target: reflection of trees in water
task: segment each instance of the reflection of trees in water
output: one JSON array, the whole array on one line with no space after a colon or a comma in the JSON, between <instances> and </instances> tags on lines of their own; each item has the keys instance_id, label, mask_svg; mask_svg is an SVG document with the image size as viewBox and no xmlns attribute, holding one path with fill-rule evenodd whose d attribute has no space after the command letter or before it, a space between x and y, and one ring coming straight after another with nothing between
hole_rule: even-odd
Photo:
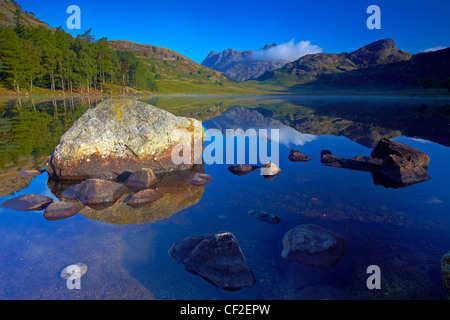
<instances>
[{"instance_id":1,"label":"reflection of trees in water","mask_svg":"<svg viewBox=\"0 0 450 320\"><path fill-rule=\"evenodd\" d=\"M19 166L22 158L31 159L35 167L41 166L45 158L49 156L59 141L59 138L69 129L76 119L82 115L85 111L98 101L91 98L71 98L60 100L55 99L40 101L30 98L26 99L20 98L0 103L0 167L3 168L7 166Z\"/></svg>"}]
</instances>

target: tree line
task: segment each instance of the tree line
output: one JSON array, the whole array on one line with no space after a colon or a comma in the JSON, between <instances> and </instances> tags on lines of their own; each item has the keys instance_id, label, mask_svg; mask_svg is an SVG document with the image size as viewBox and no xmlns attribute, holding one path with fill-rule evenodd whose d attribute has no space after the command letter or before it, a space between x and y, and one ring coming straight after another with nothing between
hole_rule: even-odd
<instances>
[{"instance_id":1,"label":"tree line","mask_svg":"<svg viewBox=\"0 0 450 320\"><path fill-rule=\"evenodd\" d=\"M16 14L16 22L15 26L0 27L0 80L17 93L25 87L31 93L36 86L54 91L88 93L93 89L104 92L108 86L112 90L113 85L128 86L140 90L158 91L154 73L154 65L150 66L137 57L134 52L127 50L115 50L111 49L107 38L95 39L91 34L91 29L75 38L60 27L56 29L25 27L20 20L20 14Z\"/></svg>"}]
</instances>

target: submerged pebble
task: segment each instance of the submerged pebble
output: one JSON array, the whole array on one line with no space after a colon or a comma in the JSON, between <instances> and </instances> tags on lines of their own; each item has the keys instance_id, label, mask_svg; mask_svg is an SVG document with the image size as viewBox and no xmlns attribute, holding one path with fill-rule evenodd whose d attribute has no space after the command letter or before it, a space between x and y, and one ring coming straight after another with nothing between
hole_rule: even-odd
<instances>
[{"instance_id":1,"label":"submerged pebble","mask_svg":"<svg viewBox=\"0 0 450 320\"><path fill-rule=\"evenodd\" d=\"M189 183L190 184L196 186L202 186L206 184L212 180L212 176L204 173L196 173L190 178Z\"/></svg>"},{"instance_id":2,"label":"submerged pebble","mask_svg":"<svg viewBox=\"0 0 450 320\"><path fill-rule=\"evenodd\" d=\"M65 280L69 279L70 276L73 280L81 278L84 274L85 275L88 269L87 265L86 265L82 263L78 263L76 264L70 265L66 267L61 271L60 276L61 278Z\"/></svg>"},{"instance_id":3,"label":"submerged pebble","mask_svg":"<svg viewBox=\"0 0 450 320\"><path fill-rule=\"evenodd\" d=\"M248 213L249 214L259 220L273 224L278 224L281 220L282 219L272 214L270 214L266 212L258 210L249 210Z\"/></svg>"}]
</instances>

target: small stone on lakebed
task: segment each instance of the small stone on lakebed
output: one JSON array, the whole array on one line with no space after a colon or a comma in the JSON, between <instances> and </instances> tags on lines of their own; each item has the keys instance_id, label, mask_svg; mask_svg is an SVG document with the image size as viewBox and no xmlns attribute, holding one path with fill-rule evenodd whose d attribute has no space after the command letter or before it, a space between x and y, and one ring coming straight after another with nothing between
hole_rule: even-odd
<instances>
[{"instance_id":1,"label":"small stone on lakebed","mask_svg":"<svg viewBox=\"0 0 450 320\"><path fill-rule=\"evenodd\" d=\"M189 183L190 184L196 186L202 186L206 184L212 180L212 176L204 173L196 173L190 178Z\"/></svg>"},{"instance_id":2,"label":"small stone on lakebed","mask_svg":"<svg viewBox=\"0 0 450 320\"><path fill-rule=\"evenodd\" d=\"M258 210L250 210L249 209L248 214L259 220L273 224L278 224L281 220L282 219L272 214L270 214L266 212Z\"/></svg>"}]
</instances>

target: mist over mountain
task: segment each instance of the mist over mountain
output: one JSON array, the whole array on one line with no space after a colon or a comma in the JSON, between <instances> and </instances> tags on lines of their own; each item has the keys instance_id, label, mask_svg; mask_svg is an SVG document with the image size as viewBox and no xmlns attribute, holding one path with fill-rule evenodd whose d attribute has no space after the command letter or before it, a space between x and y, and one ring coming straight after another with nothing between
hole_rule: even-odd
<instances>
[{"instance_id":1,"label":"mist over mountain","mask_svg":"<svg viewBox=\"0 0 450 320\"><path fill-rule=\"evenodd\" d=\"M308 41L301 41L297 43L292 40L289 42L278 45L274 43L266 45L260 50L255 50L237 51L233 49L227 49L219 53L212 50L201 64L205 66L223 73L227 76L238 81L243 81L256 78L268 71L274 70L282 67L287 63L295 60L307 54L317 53L323 51L320 47L313 45Z\"/></svg>"},{"instance_id":2,"label":"mist over mountain","mask_svg":"<svg viewBox=\"0 0 450 320\"><path fill-rule=\"evenodd\" d=\"M317 88L352 89L367 89L380 88L392 90L400 90L412 88L428 89L433 88L450 88L450 48L420 53L414 55L398 48L393 39L383 39L367 45L350 53L345 52L338 54L322 53L307 55L276 70L267 71L256 80L287 85L291 84L300 85L310 84Z\"/></svg>"}]
</instances>

